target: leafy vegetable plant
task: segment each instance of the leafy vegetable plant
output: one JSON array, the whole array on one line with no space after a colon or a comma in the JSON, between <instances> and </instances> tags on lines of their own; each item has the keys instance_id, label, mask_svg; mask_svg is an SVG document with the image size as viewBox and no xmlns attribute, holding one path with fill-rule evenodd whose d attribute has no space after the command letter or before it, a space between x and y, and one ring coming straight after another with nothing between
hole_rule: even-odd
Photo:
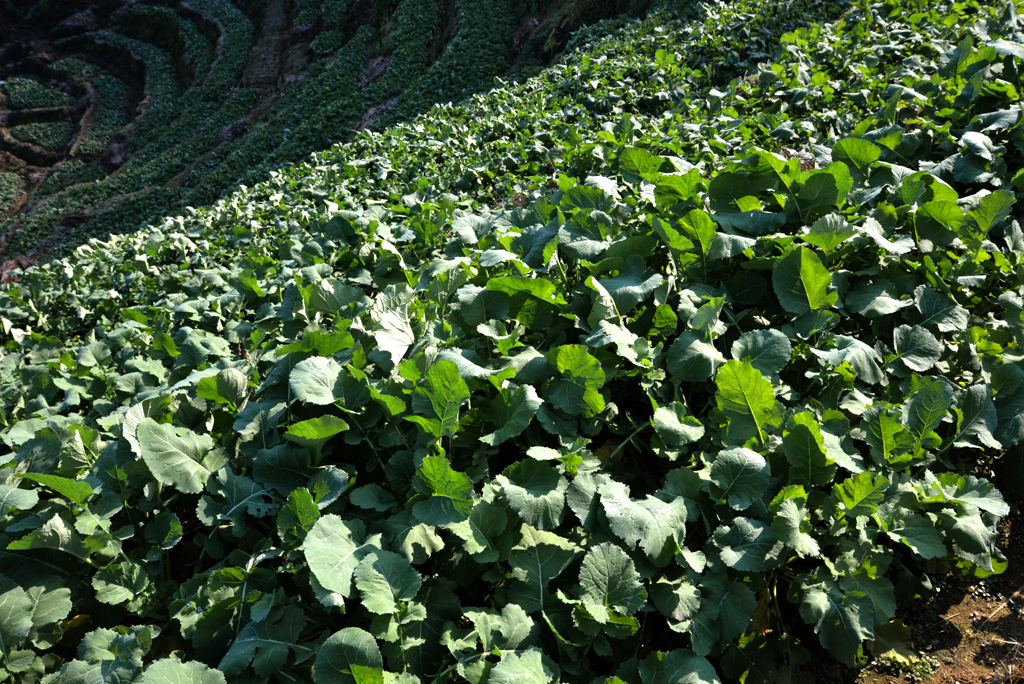
<instances>
[{"instance_id":1,"label":"leafy vegetable plant","mask_svg":"<svg viewBox=\"0 0 1024 684\"><path fill-rule=\"evenodd\" d=\"M0 394L6 451L0 481L0 662L8 679L23 682L558 682L784 682L798 677L819 645L850 667L865 660L865 643L895 630L899 601L926 592L929 577L952 570L984 577L1007 567L996 540L1009 506L984 472L1024 439L1022 356L1021 113L1019 95L1024 39L1014 3L893 1L853 6L841 21L786 32L773 64L745 63L690 13L649 19L584 49L536 79L335 149L217 204L27 271L0 296ZM706 25L759 25L737 4L707 8ZM715 69L697 69L665 39L669 30ZM770 26L748 33L751 46L769 46Z\"/></svg>"}]
</instances>

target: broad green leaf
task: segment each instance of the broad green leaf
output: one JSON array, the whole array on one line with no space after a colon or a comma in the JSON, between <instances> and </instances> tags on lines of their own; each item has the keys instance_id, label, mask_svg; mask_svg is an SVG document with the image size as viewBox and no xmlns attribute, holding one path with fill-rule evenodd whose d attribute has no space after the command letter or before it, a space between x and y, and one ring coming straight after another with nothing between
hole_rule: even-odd
<instances>
[{"instance_id":1,"label":"broad green leaf","mask_svg":"<svg viewBox=\"0 0 1024 684\"><path fill-rule=\"evenodd\" d=\"M491 402L489 412L489 420L498 427L494 432L484 435L479 440L494 447L521 434L530 423L543 402L531 385L521 385L510 384L499 391L498 396Z\"/></svg>"},{"instance_id":2,"label":"broad green leaf","mask_svg":"<svg viewBox=\"0 0 1024 684\"><path fill-rule=\"evenodd\" d=\"M856 231L841 214L830 214L815 221L803 236L804 241L820 249L827 255L831 254L844 242L857 235ZM823 181L816 181L814 190L820 192L824 190L822 186ZM832 180L826 173L812 177L812 182L816 178ZM817 199L805 197L802 190L800 199ZM832 182L833 189L830 194L835 194L834 181Z\"/></svg>"},{"instance_id":3,"label":"broad green leaf","mask_svg":"<svg viewBox=\"0 0 1024 684\"><path fill-rule=\"evenodd\" d=\"M297 643L306 620L305 616L298 606L293 605L286 608L280 618L272 621L249 622L238 633L230 648L218 665L218 669L230 676L237 676L251 665L257 676L268 677L282 672L285 668L289 651L294 650L297 655L306 656L311 655L311 648Z\"/></svg>"},{"instance_id":4,"label":"broad green leaf","mask_svg":"<svg viewBox=\"0 0 1024 684\"><path fill-rule=\"evenodd\" d=\"M351 590L352 575L360 560L368 553L379 548L379 536L375 536L364 540L360 524L348 523L332 513L319 518L306 536L302 549L311 572L322 587L343 597L349 597Z\"/></svg>"},{"instance_id":5,"label":"broad green leaf","mask_svg":"<svg viewBox=\"0 0 1024 684\"><path fill-rule=\"evenodd\" d=\"M893 333L896 356L893 362L899 361L905 368L912 372L923 372L933 368L940 358L943 350L942 344L925 328L917 326L900 325Z\"/></svg>"},{"instance_id":6,"label":"broad green leaf","mask_svg":"<svg viewBox=\"0 0 1024 684\"><path fill-rule=\"evenodd\" d=\"M197 518L206 525L213 527L227 523L231 524L232 533L237 537L243 536L247 530L247 517L264 517L275 507L270 503L274 495L270 489L245 476L235 474L231 469L222 469L207 484L207 490L212 496L203 496L196 510Z\"/></svg>"},{"instance_id":7,"label":"broad green leaf","mask_svg":"<svg viewBox=\"0 0 1024 684\"><path fill-rule=\"evenodd\" d=\"M283 436L287 440L311 450L318 462L323 448L333 437L349 429L348 423L344 420L332 415L325 415L296 423L290 426Z\"/></svg>"},{"instance_id":8,"label":"broad green leaf","mask_svg":"<svg viewBox=\"0 0 1024 684\"><path fill-rule=\"evenodd\" d=\"M632 615L646 604L647 594L632 561L620 547L607 542L590 547L582 563L580 573L580 586L582 590L584 604L607 610L613 610L621 615ZM596 615L596 611L589 611Z\"/></svg>"},{"instance_id":9,"label":"broad green leaf","mask_svg":"<svg viewBox=\"0 0 1024 684\"><path fill-rule=\"evenodd\" d=\"M289 386L295 397L304 403L319 405L329 405L334 403L336 399L343 395L342 386L344 370L341 365L332 359L318 356L313 356L297 363L292 369L289 378Z\"/></svg>"},{"instance_id":10,"label":"broad green leaf","mask_svg":"<svg viewBox=\"0 0 1024 684\"><path fill-rule=\"evenodd\" d=\"M451 437L457 432L459 424L459 413L463 405L469 401L470 393L465 381L460 377L457 364L449 360L440 360L433 364L428 371L422 383L416 390L413 397L413 408L416 412L437 420L440 426L439 436Z\"/></svg>"},{"instance_id":11,"label":"broad green leaf","mask_svg":"<svg viewBox=\"0 0 1024 684\"><path fill-rule=\"evenodd\" d=\"M420 493L429 497L425 500L419 501L413 505L413 513L421 523L436 526L463 521L469 516L472 506L473 484L468 476L452 469L444 456L426 456L418 470L415 485Z\"/></svg>"},{"instance_id":12,"label":"broad green leaf","mask_svg":"<svg viewBox=\"0 0 1024 684\"><path fill-rule=\"evenodd\" d=\"M298 488L290 493L287 500L281 507L276 520L279 535L286 544L297 544L303 542L309 532L320 516L319 510L308 489Z\"/></svg>"},{"instance_id":13,"label":"broad green leaf","mask_svg":"<svg viewBox=\"0 0 1024 684\"><path fill-rule=\"evenodd\" d=\"M719 549L721 560L728 566L740 572L764 572L778 565L782 548L782 543L769 526L763 522L742 517L735 517L730 524L718 527L712 537L712 541Z\"/></svg>"},{"instance_id":14,"label":"broad green leaf","mask_svg":"<svg viewBox=\"0 0 1024 684\"><path fill-rule=\"evenodd\" d=\"M519 605L529 613L544 609L546 602L551 603L555 601L548 592L548 583L563 572L582 551L577 545L562 537L551 532L541 531L524 524L521 529L521 540L510 550L509 559L513 576L518 583L509 589L509 600Z\"/></svg>"},{"instance_id":15,"label":"broad green leaf","mask_svg":"<svg viewBox=\"0 0 1024 684\"><path fill-rule=\"evenodd\" d=\"M832 151L832 160L845 163L851 171L863 178L870 176L870 166L881 157L881 150L879 146L869 141L858 138L845 138L834 145Z\"/></svg>"},{"instance_id":16,"label":"broad green leaf","mask_svg":"<svg viewBox=\"0 0 1024 684\"><path fill-rule=\"evenodd\" d=\"M803 557L817 557L820 553L820 547L818 543L810 533L812 529L806 504L806 499L800 498L790 498L785 500L778 506L771 526L772 530L785 545L790 547Z\"/></svg>"},{"instance_id":17,"label":"broad green leaf","mask_svg":"<svg viewBox=\"0 0 1024 684\"><path fill-rule=\"evenodd\" d=\"M639 668L642 684L721 684L714 668L708 660L702 656L687 649L676 649L665 653L658 651L647 656L640 664Z\"/></svg>"},{"instance_id":18,"label":"broad green leaf","mask_svg":"<svg viewBox=\"0 0 1024 684\"><path fill-rule=\"evenodd\" d=\"M17 475L21 478L37 482L56 492L67 499L83 507L88 498L94 494L93 489L87 482L58 476L33 473L26 473Z\"/></svg>"},{"instance_id":19,"label":"broad green leaf","mask_svg":"<svg viewBox=\"0 0 1024 684\"><path fill-rule=\"evenodd\" d=\"M196 661L183 662L171 657L156 661L147 667L139 680L139 684L226 684L226 680L223 674L218 670Z\"/></svg>"},{"instance_id":20,"label":"broad green leaf","mask_svg":"<svg viewBox=\"0 0 1024 684\"><path fill-rule=\"evenodd\" d=\"M28 637L33 627L32 614L32 602L28 593L7 578L0 578L0 653L7 655L23 643Z\"/></svg>"},{"instance_id":21,"label":"broad green leaf","mask_svg":"<svg viewBox=\"0 0 1024 684\"><path fill-rule=\"evenodd\" d=\"M187 429L159 423L148 417L140 421L137 432L142 458L158 482L173 486L183 493L192 494L201 492L211 475L225 465L227 460L222 450L214 448L214 441L207 435L201 435Z\"/></svg>"},{"instance_id":22,"label":"broad green leaf","mask_svg":"<svg viewBox=\"0 0 1024 684\"><path fill-rule=\"evenodd\" d=\"M355 583L361 594L363 606L370 612L380 615L396 614L401 611L404 603L414 599L421 586L421 576L412 567L407 559L395 553L375 550L363 557L353 574Z\"/></svg>"},{"instance_id":23,"label":"broad green leaf","mask_svg":"<svg viewBox=\"0 0 1024 684\"><path fill-rule=\"evenodd\" d=\"M873 637L875 612L871 601L860 592L845 592L831 579L813 583L808 577L800 581L800 613L805 622L813 626L823 647L844 664L852 667L859 657L862 642Z\"/></svg>"},{"instance_id":24,"label":"broad green leaf","mask_svg":"<svg viewBox=\"0 0 1024 684\"><path fill-rule=\"evenodd\" d=\"M320 648L315 659L313 670L317 684L368 684L376 673L382 676L376 681L382 681L383 661L377 644L369 633L356 627L347 627L331 635Z\"/></svg>"},{"instance_id":25,"label":"broad green leaf","mask_svg":"<svg viewBox=\"0 0 1024 684\"><path fill-rule=\"evenodd\" d=\"M652 174L657 173L665 161L662 157L658 157L647 150L642 148L630 147L620 153L618 159L619 169L638 178L645 178Z\"/></svg>"},{"instance_id":26,"label":"broad green leaf","mask_svg":"<svg viewBox=\"0 0 1024 684\"><path fill-rule=\"evenodd\" d=\"M487 682L491 684L550 684L555 681L556 673L551 670L542 658L542 651L538 648L532 647L520 652L507 653L491 670Z\"/></svg>"},{"instance_id":27,"label":"broad green leaf","mask_svg":"<svg viewBox=\"0 0 1024 684\"><path fill-rule=\"evenodd\" d=\"M967 310L962 308L937 292L928 285L920 285L914 290L916 306L922 317L920 325L925 326L934 325L941 332L949 332L966 329L969 322L969 314Z\"/></svg>"},{"instance_id":28,"label":"broad green leaf","mask_svg":"<svg viewBox=\"0 0 1024 684\"><path fill-rule=\"evenodd\" d=\"M549 463L527 458L510 466L494 479L509 505L526 524L541 530L554 529L562 522L565 505L565 493L569 485L568 481Z\"/></svg>"},{"instance_id":29,"label":"broad green leaf","mask_svg":"<svg viewBox=\"0 0 1024 684\"><path fill-rule=\"evenodd\" d=\"M819 421L812 413L805 411L794 414L787 423L783 435L783 449L790 466L788 483L812 486L822 486L832 481L836 468L828 457Z\"/></svg>"},{"instance_id":30,"label":"broad green leaf","mask_svg":"<svg viewBox=\"0 0 1024 684\"><path fill-rule=\"evenodd\" d=\"M992 399L992 391L985 384L971 386L961 397L959 406L955 409L957 416L956 431L951 440L953 446L959 448L1002 448L1001 443L993 436L998 423L996 409Z\"/></svg>"},{"instance_id":31,"label":"broad green leaf","mask_svg":"<svg viewBox=\"0 0 1024 684\"><path fill-rule=\"evenodd\" d=\"M614 277L600 278L599 282L612 296L619 315L625 316L639 303L646 299L665 281L661 274L648 272L645 260L637 255L630 255Z\"/></svg>"},{"instance_id":32,"label":"broad green leaf","mask_svg":"<svg viewBox=\"0 0 1024 684\"><path fill-rule=\"evenodd\" d=\"M37 491L33 489L22 489L4 484L0 484L0 515L5 515L8 511L15 510L30 510L38 503L39 499Z\"/></svg>"},{"instance_id":33,"label":"broad green leaf","mask_svg":"<svg viewBox=\"0 0 1024 684\"><path fill-rule=\"evenodd\" d=\"M712 494L716 499L727 501L728 505L737 510L746 509L763 496L767 490L770 476L768 465L765 459L758 453L742 447L734 447L719 452L712 461L709 475L712 488Z\"/></svg>"},{"instance_id":34,"label":"broad green leaf","mask_svg":"<svg viewBox=\"0 0 1024 684\"><path fill-rule=\"evenodd\" d=\"M697 334L689 330L682 332L669 349L667 364L668 371L674 376L689 382L702 382L711 378L721 367L726 361L725 357L715 348L713 344L705 341Z\"/></svg>"},{"instance_id":35,"label":"broad green leaf","mask_svg":"<svg viewBox=\"0 0 1024 684\"><path fill-rule=\"evenodd\" d=\"M686 406L677 401L657 407L651 422L664 448L669 451L669 459L674 460L679 457L679 452L683 447L696 441L703 437L705 433L704 425L694 416L687 411Z\"/></svg>"},{"instance_id":36,"label":"broad green leaf","mask_svg":"<svg viewBox=\"0 0 1024 684\"><path fill-rule=\"evenodd\" d=\"M481 564L497 561L501 554L501 537L508 525L508 518L503 507L484 501L479 501L474 504L468 520L450 524L446 528L463 540L463 549Z\"/></svg>"},{"instance_id":37,"label":"broad green leaf","mask_svg":"<svg viewBox=\"0 0 1024 684\"><path fill-rule=\"evenodd\" d=\"M798 247L777 261L773 273L773 288L783 308L792 313L803 314L813 310L832 307L838 300L838 292L830 292L832 276L813 252L805 247Z\"/></svg>"},{"instance_id":38,"label":"broad green leaf","mask_svg":"<svg viewBox=\"0 0 1024 684\"><path fill-rule=\"evenodd\" d=\"M136 563L127 561L122 563L108 566L98 571L92 578L92 585L96 592L96 599L101 602L112 605L118 605L139 596L149 586L149 580L142 566Z\"/></svg>"},{"instance_id":39,"label":"broad green leaf","mask_svg":"<svg viewBox=\"0 0 1024 684\"><path fill-rule=\"evenodd\" d=\"M611 482L598 487L600 501L612 532L633 549L638 544L652 562L659 566L667 565L676 555L676 547L674 533L683 528L687 517L685 501L679 498L670 503L649 495L643 499L631 499L626 485L616 482Z\"/></svg>"},{"instance_id":40,"label":"broad green leaf","mask_svg":"<svg viewBox=\"0 0 1024 684\"><path fill-rule=\"evenodd\" d=\"M725 363L716 376L715 381L717 387L716 398L718 407L729 420L728 437L734 443L744 443L755 437L763 445L766 440L766 435L782 423L782 411L775 398L771 383L758 370L747 362L732 360Z\"/></svg>"},{"instance_id":41,"label":"broad green leaf","mask_svg":"<svg viewBox=\"0 0 1024 684\"><path fill-rule=\"evenodd\" d=\"M889 481L883 476L866 471L857 474L836 485L833 490L833 496L841 513L851 517L871 516L875 513L877 506L883 499L885 490L889 487Z\"/></svg>"},{"instance_id":42,"label":"broad green leaf","mask_svg":"<svg viewBox=\"0 0 1024 684\"><path fill-rule=\"evenodd\" d=\"M228 404L234 407L240 407L244 402L248 392L248 381L245 375L235 368L227 368L219 372L213 377L202 378L196 386L196 396L219 403Z\"/></svg>"},{"instance_id":43,"label":"broad green leaf","mask_svg":"<svg viewBox=\"0 0 1024 684\"><path fill-rule=\"evenodd\" d=\"M890 527L886 534L892 539L905 544L923 559L943 558L949 554L946 546L943 533L926 517L916 514L908 517L897 519L895 524Z\"/></svg>"},{"instance_id":44,"label":"broad green leaf","mask_svg":"<svg viewBox=\"0 0 1024 684\"><path fill-rule=\"evenodd\" d=\"M942 380L933 380L913 394L909 400L906 407L907 420L910 428L917 436L918 445L931 432L935 430L948 413L953 395L953 388L946 382Z\"/></svg>"},{"instance_id":45,"label":"broad green leaf","mask_svg":"<svg viewBox=\"0 0 1024 684\"><path fill-rule=\"evenodd\" d=\"M753 592L740 576L721 574L706 574L701 579L699 587L701 595L700 609L694 617L690 632L695 652L702 655L708 655L718 643L728 644L747 631L753 613L757 606L757 601Z\"/></svg>"},{"instance_id":46,"label":"broad green leaf","mask_svg":"<svg viewBox=\"0 0 1024 684\"><path fill-rule=\"evenodd\" d=\"M880 465L890 464L896 466L911 456L900 457L914 448L914 441L912 436L903 424L896 412L883 406L875 406L865 412L862 427L864 431L864 438L871 447L871 452L876 461Z\"/></svg>"},{"instance_id":47,"label":"broad green leaf","mask_svg":"<svg viewBox=\"0 0 1024 684\"><path fill-rule=\"evenodd\" d=\"M602 412L605 407L605 400L599 390L605 384L605 372L597 358L593 357L584 345L563 345L549 351L546 355L547 360L561 376L547 387L546 396L556 408L574 416L592 417Z\"/></svg>"},{"instance_id":48,"label":"broad green leaf","mask_svg":"<svg viewBox=\"0 0 1024 684\"><path fill-rule=\"evenodd\" d=\"M770 375L778 373L789 363L792 353L792 346L787 336L779 331L770 329L743 333L733 344L731 348L731 356L736 360L746 362L763 373Z\"/></svg>"}]
</instances>

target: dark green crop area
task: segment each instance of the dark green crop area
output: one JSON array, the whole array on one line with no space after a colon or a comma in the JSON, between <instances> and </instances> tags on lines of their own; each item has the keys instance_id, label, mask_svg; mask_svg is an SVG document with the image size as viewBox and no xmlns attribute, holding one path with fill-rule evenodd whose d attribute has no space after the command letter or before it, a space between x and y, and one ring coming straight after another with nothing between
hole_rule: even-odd
<instances>
[{"instance_id":1,"label":"dark green crop area","mask_svg":"<svg viewBox=\"0 0 1024 684\"><path fill-rule=\"evenodd\" d=\"M317 12L366 10L363 4L304 0L294 8L316 40L336 30L336 58L314 61L268 110L218 141L201 163L183 165L220 112L262 101L264 85L247 66L238 89L163 99L164 118L105 180L74 181L102 165L71 159L54 166L50 195L19 221L58 216L67 234L104 220L126 228L66 249L44 264L6 273L0 308L0 680L29 684L510 683L699 684L852 681L866 662L908 658L926 637L903 623L909 606L932 598L943 577L994 577L1021 560L1003 556L1005 525L1024 493L1024 117L1021 106L1024 30L1016 0L762 0L703 5L681 1L574 31L564 55L545 68L491 81L524 41L492 2L401 2L379 10L383 19L333 25ZM234 16L236 35L265 35L252 7L196 0L187 16L204 36L214 16ZM167 38L161 72L144 71L151 93L180 89L190 61L172 57ZM85 66L64 63L81 99L100 90ZM331 135L397 97L368 128L332 144ZM137 104L139 81L95 56ZM430 39L454 21L459 28L432 62ZM408 92L442 103L406 112ZM210 70L230 67L224 38ZM325 147L291 166L293 153Z\"/></svg>"}]
</instances>

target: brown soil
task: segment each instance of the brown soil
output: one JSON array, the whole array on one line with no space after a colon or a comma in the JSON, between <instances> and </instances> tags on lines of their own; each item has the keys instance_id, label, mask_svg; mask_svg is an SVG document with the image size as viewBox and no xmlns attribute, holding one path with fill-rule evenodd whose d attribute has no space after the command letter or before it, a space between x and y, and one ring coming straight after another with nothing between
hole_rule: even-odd
<instances>
[{"instance_id":1,"label":"brown soil","mask_svg":"<svg viewBox=\"0 0 1024 684\"><path fill-rule=\"evenodd\" d=\"M912 629L914 644L920 655L928 659L919 664L916 676L907 666L899 668L876 662L865 669L857 680L859 684L893 684L910 681L928 684L1024 684L1024 541L1024 515L1016 513L1005 522L1004 553L1010 564L1005 573L983 580L948 577L941 593L927 602L910 602L900 606L900 614Z\"/></svg>"}]
</instances>

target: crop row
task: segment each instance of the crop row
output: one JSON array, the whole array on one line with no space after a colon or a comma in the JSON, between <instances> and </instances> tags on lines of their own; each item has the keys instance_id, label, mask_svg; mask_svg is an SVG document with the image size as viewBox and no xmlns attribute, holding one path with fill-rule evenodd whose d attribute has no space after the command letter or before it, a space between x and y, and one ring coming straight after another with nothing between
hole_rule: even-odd
<instances>
[{"instance_id":1,"label":"crop row","mask_svg":"<svg viewBox=\"0 0 1024 684\"><path fill-rule=\"evenodd\" d=\"M73 106L76 101L74 97L54 87L41 84L37 81L26 77L12 77L3 81L0 86L5 96L10 109L28 109L54 107Z\"/></svg>"},{"instance_id":2,"label":"crop row","mask_svg":"<svg viewBox=\"0 0 1024 684\"><path fill-rule=\"evenodd\" d=\"M24 182L21 177L17 174L9 172L0 172L0 214L4 213L16 200L20 198L24 191Z\"/></svg>"},{"instance_id":3,"label":"crop row","mask_svg":"<svg viewBox=\"0 0 1024 684\"><path fill-rule=\"evenodd\" d=\"M88 135L78 146L78 154L87 157L93 157L103 153L112 141L120 135L123 128L128 123L128 88L120 79L108 74L101 74L91 80L91 84L99 95L100 101L99 109Z\"/></svg>"}]
</instances>

